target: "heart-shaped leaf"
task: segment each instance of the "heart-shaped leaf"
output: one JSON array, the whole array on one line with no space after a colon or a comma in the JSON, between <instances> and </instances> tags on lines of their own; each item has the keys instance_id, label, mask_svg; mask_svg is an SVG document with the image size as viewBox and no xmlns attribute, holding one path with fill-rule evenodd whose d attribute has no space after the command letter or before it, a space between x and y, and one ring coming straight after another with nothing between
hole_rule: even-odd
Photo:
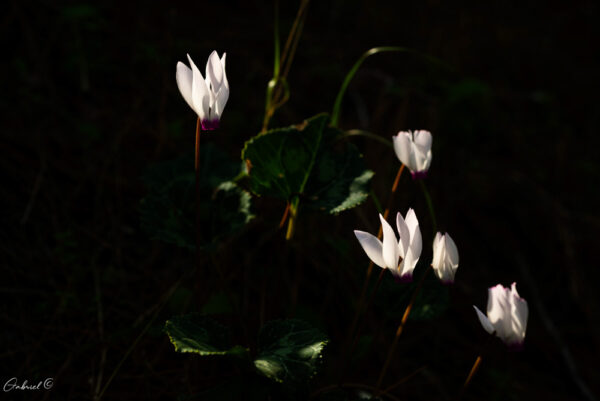
<instances>
[{"instance_id":1,"label":"heart-shaped leaf","mask_svg":"<svg viewBox=\"0 0 600 401\"><path fill-rule=\"evenodd\" d=\"M197 314L187 314L189 315L177 316L167 321L165 325L165 330L169 337L177 352L186 353L195 353L203 356L218 355L228 355L241 357L248 354L248 350L238 345L232 347L231 343L229 329L208 317Z\"/></svg>"},{"instance_id":2,"label":"heart-shaped leaf","mask_svg":"<svg viewBox=\"0 0 600 401\"><path fill-rule=\"evenodd\" d=\"M336 213L356 206L368 198L368 182L373 175L372 171L366 169L361 155L352 144L340 141L341 131L327 125L328 117L325 113L306 120L303 124L275 129L259 135L246 142L242 155L249 169L249 187L255 194L279 198L290 202L298 196L306 207L328 213Z\"/></svg>"},{"instance_id":3,"label":"heart-shaped leaf","mask_svg":"<svg viewBox=\"0 0 600 401\"><path fill-rule=\"evenodd\" d=\"M277 320L268 322L262 329L259 335L259 355L254 361L254 365L261 374L277 382L292 384L304 384L316 374L317 368L322 356L322 352L328 341L327 337L320 331L304 321L296 319L288 319L286 320Z\"/></svg>"}]
</instances>

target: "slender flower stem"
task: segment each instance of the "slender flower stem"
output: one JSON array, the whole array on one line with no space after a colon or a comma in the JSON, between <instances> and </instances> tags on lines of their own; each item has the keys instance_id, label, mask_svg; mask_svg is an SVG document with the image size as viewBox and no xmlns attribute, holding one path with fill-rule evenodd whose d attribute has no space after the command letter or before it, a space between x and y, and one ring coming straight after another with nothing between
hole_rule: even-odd
<instances>
[{"instance_id":1,"label":"slender flower stem","mask_svg":"<svg viewBox=\"0 0 600 401\"><path fill-rule=\"evenodd\" d=\"M290 204L289 209L289 214L288 225L286 235L286 240L291 240L294 234L295 230L295 224L297 217L299 201L299 198L296 196L292 201Z\"/></svg>"},{"instance_id":2,"label":"slender flower stem","mask_svg":"<svg viewBox=\"0 0 600 401\"><path fill-rule=\"evenodd\" d=\"M356 313L352 324L349 332L351 336L356 328L363 304L364 302L369 281L373 271L374 263L371 261L369 264L360 297ZM383 215L384 219L387 220L399 182L399 180L405 167L403 163L399 169L394 180L391 190L390 196L388 200L388 203ZM381 240L382 232L382 228L380 225L377 236Z\"/></svg>"},{"instance_id":3,"label":"slender flower stem","mask_svg":"<svg viewBox=\"0 0 600 401\"><path fill-rule=\"evenodd\" d=\"M494 337L496 333L495 331L488 336L486 340L481 347L479 353L462 387L458 397L457 396L457 401L461 399L465 392L468 386L472 380L475 374L478 370L482 362L483 354L485 349L490 342L493 337Z\"/></svg>"},{"instance_id":4,"label":"slender flower stem","mask_svg":"<svg viewBox=\"0 0 600 401\"><path fill-rule=\"evenodd\" d=\"M397 387L403 384L415 376L426 368L427 366L425 365L416 370L407 376L401 379L392 385L383 390L380 394L381 395L385 394L390 392Z\"/></svg>"},{"instance_id":5,"label":"slender flower stem","mask_svg":"<svg viewBox=\"0 0 600 401\"><path fill-rule=\"evenodd\" d=\"M289 214L290 208L290 201L286 202L286 207L284 211L284 213L281 219L279 224L279 228L282 228L284 225L287 218Z\"/></svg>"},{"instance_id":6,"label":"slender flower stem","mask_svg":"<svg viewBox=\"0 0 600 401\"><path fill-rule=\"evenodd\" d=\"M404 329L406 323L414 305L418 295L422 287L429 270L431 270L431 265L429 265L427 269L421 278L415 290L409 303L404 312L401 322L398 327L396 333L395 337L388 353L388 356L381 370L379 378L375 387L378 391L380 388L390 363L392 359L400 337Z\"/></svg>"},{"instance_id":7,"label":"slender flower stem","mask_svg":"<svg viewBox=\"0 0 600 401\"><path fill-rule=\"evenodd\" d=\"M440 61L440 60L428 55L422 54L412 49L403 47L393 46L383 46L372 48L361 55L347 74L340 88L336 97L331 115L331 126L337 127L338 125L343 97L350 83L364 61L369 57L376 54L386 52L414 53L430 63L447 69L449 67Z\"/></svg>"},{"instance_id":8,"label":"slender flower stem","mask_svg":"<svg viewBox=\"0 0 600 401\"><path fill-rule=\"evenodd\" d=\"M355 341L351 340L354 338L358 339L360 333L360 329L354 337L354 331L356 330L363 307L369 282L373 271L374 263L370 261L359 299L357 307L353 321L350 327L349 334L350 347L346 354L352 352ZM387 219L393 202L394 196L399 184L399 180L405 167L402 163L397 173L392 186L390 196L388 200L388 204L383 216ZM375 293L382 278L384 270L383 269L371 296L371 301L374 297ZM382 235L382 227L380 226L377 236L380 240ZM345 365L346 356L341 360L343 360Z\"/></svg>"},{"instance_id":9,"label":"slender flower stem","mask_svg":"<svg viewBox=\"0 0 600 401\"><path fill-rule=\"evenodd\" d=\"M199 154L200 146L200 124L201 126L200 118L198 117L196 126L195 139L195 172L196 210L196 247L197 259L198 267L200 264L201 232L200 229L201 225L200 224L200 181L199 160L200 156Z\"/></svg>"},{"instance_id":10,"label":"slender flower stem","mask_svg":"<svg viewBox=\"0 0 600 401\"><path fill-rule=\"evenodd\" d=\"M391 209L397 188L398 188L399 180L405 168L405 164L401 164L400 168L399 168L393 183L391 190L390 196L388 200L388 203L383 215L384 220L387 220ZM372 273L373 266L375 265L371 262L368 269L367 274L367 278L365 284L365 286ZM381 240L382 230L381 225L379 228L377 237Z\"/></svg>"},{"instance_id":11,"label":"slender flower stem","mask_svg":"<svg viewBox=\"0 0 600 401\"><path fill-rule=\"evenodd\" d=\"M339 90L334 103L331 120L331 124L333 127L337 127L340 113L342 100L348 86L364 61L369 57L375 54L385 52L411 52L412 50L407 48L394 46L383 46L373 48L365 52L355 63L346 76Z\"/></svg>"},{"instance_id":12,"label":"slender flower stem","mask_svg":"<svg viewBox=\"0 0 600 401\"><path fill-rule=\"evenodd\" d=\"M267 132L269 122L277 108L281 107L289 98L290 94L286 78L289 72L302 31L304 20L307 14L306 10L310 0L302 0L282 53L280 53L279 28L279 5L276 0L275 5L274 38L274 48L275 57L273 78L268 82L265 108L265 112L261 133Z\"/></svg>"},{"instance_id":13,"label":"slender flower stem","mask_svg":"<svg viewBox=\"0 0 600 401\"><path fill-rule=\"evenodd\" d=\"M360 320L361 324L353 337L351 332L350 335L352 336L348 339L351 341L349 346L346 350L343 356L342 362L342 366L340 370L340 381L342 380L346 371L348 357L352 354L358 342L361 333L364 326L364 319L362 320L357 318L360 309L357 309L357 312L355 316L355 320L357 320L352 323L356 326ZM366 312L370 307L375 297L375 295L385 273L385 269L381 269L380 273L367 303L364 309ZM355 327L353 327L352 330L353 332Z\"/></svg>"},{"instance_id":14,"label":"slender flower stem","mask_svg":"<svg viewBox=\"0 0 600 401\"><path fill-rule=\"evenodd\" d=\"M465 391L472 379L475 374L478 370L481 364L482 360L482 355L478 355L464 383L460 394L458 399L461 399Z\"/></svg>"}]
</instances>

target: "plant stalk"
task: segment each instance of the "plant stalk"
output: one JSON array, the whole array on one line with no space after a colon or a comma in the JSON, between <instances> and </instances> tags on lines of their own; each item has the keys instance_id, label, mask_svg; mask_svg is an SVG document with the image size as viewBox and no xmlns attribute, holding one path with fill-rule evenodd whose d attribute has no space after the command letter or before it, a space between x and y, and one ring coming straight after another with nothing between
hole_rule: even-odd
<instances>
[{"instance_id":1,"label":"plant stalk","mask_svg":"<svg viewBox=\"0 0 600 401\"><path fill-rule=\"evenodd\" d=\"M427 269L421 278L415 290L409 303L404 312L401 322L398 327L392 344L386 360L381 371L376 385L376 389L379 390L381 386L386 373L390 363L392 359L400 337L403 331L411 311L414 305L418 295L422 287L429 270L431 270L431 265L429 265Z\"/></svg>"},{"instance_id":2,"label":"plant stalk","mask_svg":"<svg viewBox=\"0 0 600 401\"><path fill-rule=\"evenodd\" d=\"M201 124L199 116L197 120L195 135L195 164L194 162L195 170L195 186L196 198L195 202L196 206L196 249L197 265L199 270L200 264L201 233L200 229L201 225L200 206L200 176L199 165L200 153L199 155L200 147L200 128Z\"/></svg>"}]
</instances>

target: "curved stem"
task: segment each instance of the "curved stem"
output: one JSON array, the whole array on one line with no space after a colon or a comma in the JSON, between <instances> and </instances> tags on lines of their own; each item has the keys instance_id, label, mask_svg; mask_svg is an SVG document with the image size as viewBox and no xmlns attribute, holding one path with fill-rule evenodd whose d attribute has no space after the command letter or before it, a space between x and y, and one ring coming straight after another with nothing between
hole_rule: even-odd
<instances>
[{"instance_id":1,"label":"curved stem","mask_svg":"<svg viewBox=\"0 0 600 401\"><path fill-rule=\"evenodd\" d=\"M339 90L335 100L332 112L331 123L332 127L337 127L340 113L342 100L347 88L362 64L367 58L375 54L385 52L412 52L413 50L404 47L388 46L381 47L375 47L365 52L355 63L346 76Z\"/></svg>"},{"instance_id":2,"label":"curved stem","mask_svg":"<svg viewBox=\"0 0 600 401\"><path fill-rule=\"evenodd\" d=\"M393 149L393 143L389 140L383 137L368 131L357 129L352 129L344 132L343 137L356 136L362 136L379 142Z\"/></svg>"},{"instance_id":3,"label":"curved stem","mask_svg":"<svg viewBox=\"0 0 600 401\"><path fill-rule=\"evenodd\" d=\"M341 109L341 103L347 88L358 70L364 61L369 57L376 54L386 52L405 52L414 53L424 58L429 62L448 68L448 66L436 58L431 56L422 54L410 48L394 46L383 46L372 48L364 53L355 63L346 76L339 90L335 100L332 112L331 123L332 127L337 127L339 120L339 116Z\"/></svg>"},{"instance_id":4,"label":"curved stem","mask_svg":"<svg viewBox=\"0 0 600 401\"><path fill-rule=\"evenodd\" d=\"M422 287L429 270L431 270L431 265L429 265L427 269L421 278L413 294L411 299L404 312L401 322L398 327L392 344L388 353L388 356L383 366L379 377L376 385L376 389L379 390L384 378L390 363L393 357L399 339L404 329L406 323L414 305L418 295Z\"/></svg>"}]
</instances>

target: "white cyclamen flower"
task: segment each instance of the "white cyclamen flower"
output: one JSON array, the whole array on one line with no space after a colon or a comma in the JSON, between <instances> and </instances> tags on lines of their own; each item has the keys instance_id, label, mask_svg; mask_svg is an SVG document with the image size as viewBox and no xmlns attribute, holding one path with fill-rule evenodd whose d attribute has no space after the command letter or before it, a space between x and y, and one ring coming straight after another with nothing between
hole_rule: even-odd
<instances>
[{"instance_id":1,"label":"white cyclamen flower","mask_svg":"<svg viewBox=\"0 0 600 401\"><path fill-rule=\"evenodd\" d=\"M433 260L431 265L439 279L445 284L450 284L454 282L454 278L459 262L459 254L455 243L449 235L448 233L442 234L438 232L435 237L433 244Z\"/></svg>"},{"instance_id":2,"label":"white cyclamen flower","mask_svg":"<svg viewBox=\"0 0 600 401\"><path fill-rule=\"evenodd\" d=\"M430 166L432 155L431 149L432 143L432 137L430 132L425 130L414 131L416 132L406 131L402 131L392 138L395 152L398 158L411 172L413 178L424 178Z\"/></svg>"},{"instance_id":3,"label":"white cyclamen flower","mask_svg":"<svg viewBox=\"0 0 600 401\"><path fill-rule=\"evenodd\" d=\"M475 306L474 307L480 321L484 329L490 334L494 333L504 342L511 347L518 349L522 347L524 340L526 331L528 315L528 306L527 301L520 297L516 289L516 283L513 283L510 289L506 288L499 284L488 289L487 317Z\"/></svg>"},{"instance_id":4,"label":"white cyclamen flower","mask_svg":"<svg viewBox=\"0 0 600 401\"><path fill-rule=\"evenodd\" d=\"M209 56L206 67L206 80L202 75L188 54L187 56L190 63L191 69L181 62L177 62L176 77L177 85L183 97L188 104L196 113L201 122L202 130L212 130L218 128L220 117L227 102L229 95L229 86L225 70L226 53L219 59L217 52L213 51Z\"/></svg>"},{"instance_id":5,"label":"white cyclamen flower","mask_svg":"<svg viewBox=\"0 0 600 401\"><path fill-rule=\"evenodd\" d=\"M374 264L382 268L386 268L390 269L392 273L402 281L411 282L413 271L419 259L422 248L422 239L418 221L413 209L409 209L405 220L400 213L397 213L396 221L400 239L398 240L392 228L385 220L381 214L379 215L382 226L383 238L383 242L373 235L363 231L355 230L354 232L363 249Z\"/></svg>"}]
</instances>

